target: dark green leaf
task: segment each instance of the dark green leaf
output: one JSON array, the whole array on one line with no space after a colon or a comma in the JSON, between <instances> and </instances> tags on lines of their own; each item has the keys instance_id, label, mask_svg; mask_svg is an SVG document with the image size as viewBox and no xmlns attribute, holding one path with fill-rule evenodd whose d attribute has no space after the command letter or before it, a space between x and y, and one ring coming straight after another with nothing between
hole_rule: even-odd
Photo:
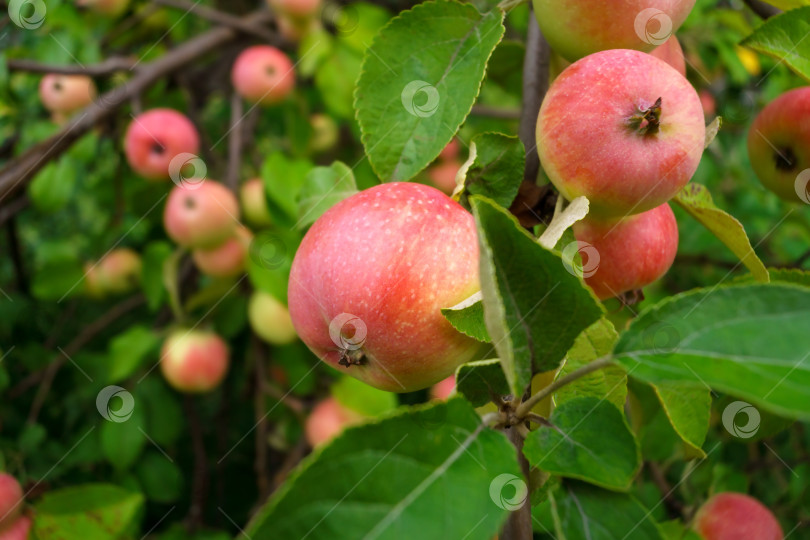
<instances>
[{"instance_id":1,"label":"dark green leaf","mask_svg":"<svg viewBox=\"0 0 810 540\"><path fill-rule=\"evenodd\" d=\"M479 300L468 306L461 309L451 308L444 308L441 311L444 316L453 326L457 330L473 338L483 342L491 342L484 319L484 315L483 302Z\"/></svg>"},{"instance_id":2,"label":"dark green leaf","mask_svg":"<svg viewBox=\"0 0 810 540\"><path fill-rule=\"evenodd\" d=\"M465 191L472 195L480 195L488 197L501 206L508 207L514 199L523 180L525 156L525 150L523 144L518 137L505 135L498 133L483 133L475 136L472 140L476 148L476 158L467 173L465 183Z\"/></svg>"},{"instance_id":3,"label":"dark green leaf","mask_svg":"<svg viewBox=\"0 0 810 540\"><path fill-rule=\"evenodd\" d=\"M312 224L325 212L335 204L358 192L353 173L350 168L340 161L336 161L330 167L316 167L307 174L304 184L298 196L298 218L297 227L302 229Z\"/></svg>"},{"instance_id":4,"label":"dark green leaf","mask_svg":"<svg viewBox=\"0 0 810 540\"><path fill-rule=\"evenodd\" d=\"M456 374L456 391L461 394L476 407L480 407L491 401L493 395L506 395L510 393L503 369L498 359L492 359L465 363L459 367Z\"/></svg>"},{"instance_id":5,"label":"dark green leaf","mask_svg":"<svg viewBox=\"0 0 810 540\"><path fill-rule=\"evenodd\" d=\"M148 327L137 325L131 327L111 340L109 346L109 373L107 379L108 384L116 383L127 378L138 369L151 352L159 345L160 341L157 335Z\"/></svg>"},{"instance_id":6,"label":"dark green leaf","mask_svg":"<svg viewBox=\"0 0 810 540\"><path fill-rule=\"evenodd\" d=\"M172 246L167 242L161 241L156 241L147 245L143 252L142 261L142 279L141 286L147 300L147 304L150 310L155 311L162 303L165 293L165 289L163 281L163 266L165 262L171 254L173 250Z\"/></svg>"},{"instance_id":7,"label":"dark green leaf","mask_svg":"<svg viewBox=\"0 0 810 540\"><path fill-rule=\"evenodd\" d=\"M128 419L124 419L125 412L121 409L127 404L121 405L121 398L113 397L107 404L108 409L113 412L120 411L119 415L110 415L111 420L104 420L101 426L100 433L101 448L106 459L117 469L125 470L131 467L138 459L147 441L144 435L145 414L142 404L135 402Z\"/></svg>"},{"instance_id":8,"label":"dark green leaf","mask_svg":"<svg viewBox=\"0 0 810 540\"><path fill-rule=\"evenodd\" d=\"M690 449L689 456L700 457L706 456L701 448L705 440L709 425L711 413L711 398L710 389L705 387L696 387L688 383L660 383L653 386L665 413L675 431Z\"/></svg>"}]
</instances>

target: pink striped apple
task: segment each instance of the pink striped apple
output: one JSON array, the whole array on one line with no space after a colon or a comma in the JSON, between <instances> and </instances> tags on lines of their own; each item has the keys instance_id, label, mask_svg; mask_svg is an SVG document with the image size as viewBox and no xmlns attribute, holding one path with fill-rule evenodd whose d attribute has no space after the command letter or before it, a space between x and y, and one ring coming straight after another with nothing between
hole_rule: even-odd
<instances>
[{"instance_id":1,"label":"pink striped apple","mask_svg":"<svg viewBox=\"0 0 810 540\"><path fill-rule=\"evenodd\" d=\"M227 371L229 363L229 353L226 343L215 333L206 331L181 329L175 331L167 338L162 347L160 364L161 370L167 382L173 387L181 392L194 393L204 393L212 390L220 384Z\"/></svg>"},{"instance_id":2,"label":"pink striped apple","mask_svg":"<svg viewBox=\"0 0 810 540\"><path fill-rule=\"evenodd\" d=\"M239 209L236 197L223 185L212 180L205 180L198 183L191 182L178 185L170 192L164 212L164 227L169 237L182 246L193 248L213 248L232 236L238 224Z\"/></svg>"},{"instance_id":3,"label":"pink striped apple","mask_svg":"<svg viewBox=\"0 0 810 540\"><path fill-rule=\"evenodd\" d=\"M173 109L160 108L147 111L135 117L128 127L125 135L124 146L126 158L132 169L146 179L161 180L168 180L170 176L170 165L175 157L181 154L197 154L199 150L199 137L195 127L187 117Z\"/></svg>"},{"instance_id":4,"label":"pink striped apple","mask_svg":"<svg viewBox=\"0 0 810 540\"><path fill-rule=\"evenodd\" d=\"M10 527L15 522L22 512L24 495L21 487L18 481L12 476L6 473L0 473L0 530L4 530Z\"/></svg>"},{"instance_id":5,"label":"pink striped apple","mask_svg":"<svg viewBox=\"0 0 810 540\"><path fill-rule=\"evenodd\" d=\"M232 68L231 79L233 86L240 95L249 101L263 105L275 105L284 100L292 91L295 85L294 66L285 53L274 47L263 45L257 45L245 49L237 58Z\"/></svg>"},{"instance_id":6,"label":"pink striped apple","mask_svg":"<svg viewBox=\"0 0 810 540\"><path fill-rule=\"evenodd\" d=\"M709 499L699 510L694 521L694 527L705 540L740 540L744 539L759 540L783 540L784 535L779 523L769 509L755 499L745 494L727 492L717 494Z\"/></svg>"},{"instance_id":7,"label":"pink striped apple","mask_svg":"<svg viewBox=\"0 0 810 540\"><path fill-rule=\"evenodd\" d=\"M472 216L457 203L435 188L415 183L386 183L358 193L338 203L316 221L305 236L294 258L289 283L289 307L295 329L302 340L323 361L375 387L389 391L406 392L425 388L452 374L457 366L471 358L479 345L457 331L442 317L441 308L455 305L479 290L477 237Z\"/></svg>"}]
</instances>

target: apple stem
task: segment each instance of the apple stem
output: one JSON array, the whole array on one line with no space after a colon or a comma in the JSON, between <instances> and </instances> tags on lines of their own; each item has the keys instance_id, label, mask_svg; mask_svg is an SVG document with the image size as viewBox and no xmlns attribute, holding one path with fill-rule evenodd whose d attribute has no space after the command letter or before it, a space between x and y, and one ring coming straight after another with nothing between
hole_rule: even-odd
<instances>
[{"instance_id":1,"label":"apple stem","mask_svg":"<svg viewBox=\"0 0 810 540\"><path fill-rule=\"evenodd\" d=\"M643 136L655 134L659 131L660 125L660 119L662 108L662 99L660 96L651 107L643 108L639 107L638 112L630 118L629 123L639 134Z\"/></svg>"}]
</instances>

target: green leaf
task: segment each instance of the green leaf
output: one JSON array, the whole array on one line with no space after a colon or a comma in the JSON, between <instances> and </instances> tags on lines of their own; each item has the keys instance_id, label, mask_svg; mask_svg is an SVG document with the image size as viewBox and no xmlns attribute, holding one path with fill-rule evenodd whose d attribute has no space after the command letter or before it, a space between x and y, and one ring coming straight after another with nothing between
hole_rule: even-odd
<instances>
[{"instance_id":1,"label":"green leaf","mask_svg":"<svg viewBox=\"0 0 810 540\"><path fill-rule=\"evenodd\" d=\"M280 152L274 152L264 160L261 170L261 175L268 198L268 206L273 222L283 226L291 227L296 224L298 213L298 204L297 199L308 173L312 168L312 164L305 160L295 160L287 158Z\"/></svg>"},{"instance_id":2,"label":"green leaf","mask_svg":"<svg viewBox=\"0 0 810 540\"><path fill-rule=\"evenodd\" d=\"M483 303L482 301L477 301L472 304L461 309L451 308L445 308L441 310L442 314L452 325L457 330L479 341L486 342L492 342L485 325Z\"/></svg>"},{"instance_id":3,"label":"green leaf","mask_svg":"<svg viewBox=\"0 0 810 540\"><path fill-rule=\"evenodd\" d=\"M729 248L749 270L758 281L767 283L769 279L768 271L753 249L742 225L737 219L715 206L710 193L702 184L690 183L681 190L673 199L693 217L702 224Z\"/></svg>"},{"instance_id":4,"label":"green leaf","mask_svg":"<svg viewBox=\"0 0 810 540\"><path fill-rule=\"evenodd\" d=\"M462 364L456 371L456 390L477 408L492 401L492 395L506 395L510 393L503 369L498 359L489 359Z\"/></svg>"},{"instance_id":5,"label":"green leaf","mask_svg":"<svg viewBox=\"0 0 810 540\"><path fill-rule=\"evenodd\" d=\"M138 459L147 441L143 430L145 414L142 405L136 402L129 418L125 420L112 415L113 421L104 420L101 426L100 435L101 449L105 457L116 469L125 470L131 467ZM115 397L106 405L113 411L122 406L115 404L122 398Z\"/></svg>"},{"instance_id":6,"label":"green leaf","mask_svg":"<svg viewBox=\"0 0 810 540\"><path fill-rule=\"evenodd\" d=\"M772 56L785 63L794 71L810 82L810 42L805 39L810 32L810 7L801 7L770 18L754 31L742 44L755 50Z\"/></svg>"},{"instance_id":7,"label":"green leaf","mask_svg":"<svg viewBox=\"0 0 810 540\"><path fill-rule=\"evenodd\" d=\"M788 284L730 285L693 291L669 298L641 314L621 336L614 350L614 356L632 376L652 384L687 382L696 387L707 385L717 390L737 396L774 413L794 418L810 419L810 363L806 362L810 344L807 323L810 318L810 289Z\"/></svg>"},{"instance_id":8,"label":"green leaf","mask_svg":"<svg viewBox=\"0 0 810 540\"><path fill-rule=\"evenodd\" d=\"M624 369L618 366L612 366L595 371L564 386L554 394L554 402L558 405L575 398L589 396L606 399L615 405L621 410L624 406L627 393L627 378ZM576 339L573 346L568 352L565 362L559 371L556 378L560 378L597 359L609 355L618 336L612 324L606 319L602 318L582 332Z\"/></svg>"},{"instance_id":9,"label":"green leaf","mask_svg":"<svg viewBox=\"0 0 810 540\"><path fill-rule=\"evenodd\" d=\"M776 268L770 267L768 270L771 283L791 283L806 287L810 287L810 271L793 268ZM748 284L756 282L749 273L744 275L736 276L731 282L737 284Z\"/></svg>"},{"instance_id":10,"label":"green leaf","mask_svg":"<svg viewBox=\"0 0 810 540\"><path fill-rule=\"evenodd\" d=\"M251 241L247 263L247 271L249 279L255 288L262 290L272 295L285 304L287 303L287 289L290 271L295 253L302 239L301 232L282 228L276 229L266 229L256 233Z\"/></svg>"},{"instance_id":11,"label":"green leaf","mask_svg":"<svg viewBox=\"0 0 810 540\"><path fill-rule=\"evenodd\" d=\"M137 536L138 524L144 501L143 496L109 484L85 484L47 492L35 506L33 531L37 540L71 540L79 538L86 540L107 540L113 538L127 538Z\"/></svg>"},{"instance_id":12,"label":"green leaf","mask_svg":"<svg viewBox=\"0 0 810 540\"><path fill-rule=\"evenodd\" d=\"M374 388L353 377L344 376L331 387L331 393L336 400L344 406L354 411L369 417L377 416L393 409L398 405L396 394Z\"/></svg>"},{"instance_id":13,"label":"green leaf","mask_svg":"<svg viewBox=\"0 0 810 540\"><path fill-rule=\"evenodd\" d=\"M481 280L486 325L504 369L513 395L521 395L530 382L533 365L535 373L555 369L581 331L600 318L603 310L590 291L584 287L579 279L567 271L559 255L543 248L521 228L512 215L489 200L476 195L470 198L475 218L481 251Z\"/></svg>"},{"instance_id":14,"label":"green leaf","mask_svg":"<svg viewBox=\"0 0 810 540\"><path fill-rule=\"evenodd\" d=\"M703 538L697 533L687 528L686 525L678 520L673 520L658 524L661 536L665 540L703 540Z\"/></svg>"},{"instance_id":15,"label":"green leaf","mask_svg":"<svg viewBox=\"0 0 810 540\"><path fill-rule=\"evenodd\" d=\"M32 294L39 300L59 300L65 297L78 295L82 292L84 271L81 262L75 258L65 259L59 258L50 261L35 271L32 281Z\"/></svg>"},{"instance_id":16,"label":"green leaf","mask_svg":"<svg viewBox=\"0 0 810 540\"><path fill-rule=\"evenodd\" d=\"M147 245L143 252L142 261L142 275L141 284L143 292L147 300L147 304L150 310L154 311L161 305L165 295L165 289L163 281L163 265L173 251L173 247L168 242L162 241L156 241Z\"/></svg>"},{"instance_id":17,"label":"green leaf","mask_svg":"<svg viewBox=\"0 0 810 540\"><path fill-rule=\"evenodd\" d=\"M517 136L509 136L498 133L483 133L475 136L472 140L476 148L476 158L467 173L465 184L465 191L472 195L480 195L488 197L501 206L508 207L514 199L523 180L523 175L525 159L525 150L523 144Z\"/></svg>"},{"instance_id":18,"label":"green leaf","mask_svg":"<svg viewBox=\"0 0 810 540\"><path fill-rule=\"evenodd\" d=\"M810 0L762 0L784 11L794 9L799 7L804 6L810 5Z\"/></svg>"},{"instance_id":19,"label":"green leaf","mask_svg":"<svg viewBox=\"0 0 810 540\"><path fill-rule=\"evenodd\" d=\"M623 413L608 401L592 397L583 397L564 402L556 408L549 419L553 427L542 427L530 433L525 442L524 453L532 466L553 474L579 479L609 489L623 491L628 489L640 467L641 461L639 446L628 425Z\"/></svg>"},{"instance_id":20,"label":"green leaf","mask_svg":"<svg viewBox=\"0 0 810 540\"><path fill-rule=\"evenodd\" d=\"M69 156L64 156L57 162L46 165L35 177L29 185L29 193L32 201L37 208L43 212L52 213L62 209L70 200L75 188L77 176L76 172L79 165Z\"/></svg>"},{"instance_id":21,"label":"green leaf","mask_svg":"<svg viewBox=\"0 0 810 540\"><path fill-rule=\"evenodd\" d=\"M338 41L332 45L331 53L318 68L315 75L315 83L326 106L330 113L339 118L351 119L353 115L353 98L354 84L361 72L362 62L362 55L343 42Z\"/></svg>"},{"instance_id":22,"label":"green leaf","mask_svg":"<svg viewBox=\"0 0 810 540\"><path fill-rule=\"evenodd\" d=\"M358 192L354 176L350 168L339 160L328 167L316 167L307 174L304 184L298 196L298 217L297 228L303 229L315 222L320 216L335 204Z\"/></svg>"},{"instance_id":23,"label":"green leaf","mask_svg":"<svg viewBox=\"0 0 810 540\"><path fill-rule=\"evenodd\" d=\"M176 464L169 460L169 458L155 451L147 453L139 462L137 468L137 475L144 492L149 500L165 504L177 501L182 494L183 484L183 477L182 472Z\"/></svg>"},{"instance_id":24,"label":"green leaf","mask_svg":"<svg viewBox=\"0 0 810 540\"><path fill-rule=\"evenodd\" d=\"M651 512L645 509L634 497L604 490L577 482L567 482L559 492L552 492L552 506L558 526L557 531L559 538L571 539L606 540L661 540L661 535L654 521L650 516Z\"/></svg>"},{"instance_id":25,"label":"green leaf","mask_svg":"<svg viewBox=\"0 0 810 540\"><path fill-rule=\"evenodd\" d=\"M162 448L173 445L181 435L184 425L184 413L180 405L180 398L177 393L170 390L160 377L146 377L136 385L134 394L136 407L140 406L144 409L145 425L149 427L146 433L152 442Z\"/></svg>"},{"instance_id":26,"label":"green leaf","mask_svg":"<svg viewBox=\"0 0 810 540\"><path fill-rule=\"evenodd\" d=\"M366 53L355 93L354 103L362 134L362 140L372 166L382 181L408 180L433 161L452 138L470 111L479 91L488 59L504 32L502 10L494 10L482 16L472 5L440 0L422 3L392 19L377 35Z\"/></svg>"},{"instance_id":27,"label":"green leaf","mask_svg":"<svg viewBox=\"0 0 810 540\"><path fill-rule=\"evenodd\" d=\"M109 374L106 382L110 384L122 381L134 373L148 356L160 343L158 336L148 327L138 325L131 327L111 340L109 347Z\"/></svg>"},{"instance_id":28,"label":"green leaf","mask_svg":"<svg viewBox=\"0 0 810 540\"><path fill-rule=\"evenodd\" d=\"M510 481L512 486L522 481L514 449L503 434L483 426L473 408L461 397L447 401L402 409L380 421L350 428L322 449L309 456L246 528L246 535L255 540L304 537L315 540L419 538L423 540L459 538L490 540L507 516L512 494L504 485ZM498 505L491 494L493 485L504 488L503 493L496 493Z\"/></svg>"},{"instance_id":29,"label":"green leaf","mask_svg":"<svg viewBox=\"0 0 810 540\"><path fill-rule=\"evenodd\" d=\"M701 448L704 442L708 431L711 413L711 394L709 389L705 387L696 387L690 384L676 383L659 383L653 387L666 415L675 431L690 450L689 455L693 457L705 457L705 453Z\"/></svg>"}]
</instances>

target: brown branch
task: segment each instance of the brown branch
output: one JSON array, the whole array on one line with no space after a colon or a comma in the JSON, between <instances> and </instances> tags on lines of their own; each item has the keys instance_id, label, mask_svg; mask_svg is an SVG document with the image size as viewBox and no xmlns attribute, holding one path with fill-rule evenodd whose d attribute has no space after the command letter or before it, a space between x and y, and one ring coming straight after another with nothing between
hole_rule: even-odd
<instances>
[{"instance_id":1,"label":"brown branch","mask_svg":"<svg viewBox=\"0 0 810 540\"><path fill-rule=\"evenodd\" d=\"M235 193L238 191L240 166L241 165L243 146L243 127L241 123L243 119L243 101L241 97L237 92L233 92L231 99L231 112L230 131L228 135L228 157L225 184L229 189Z\"/></svg>"},{"instance_id":2,"label":"brown branch","mask_svg":"<svg viewBox=\"0 0 810 540\"><path fill-rule=\"evenodd\" d=\"M140 293L130 297L114 306L100 317L84 328L81 333L55 356L46 368L30 375L11 390L10 396L16 395L21 392L19 388L27 389L41 379L41 383L34 398L27 421L30 425L35 423L57 373L62 366L67 362L69 357L75 354L95 337L111 324L134 309L145 303L145 297Z\"/></svg>"},{"instance_id":3,"label":"brown branch","mask_svg":"<svg viewBox=\"0 0 810 540\"><path fill-rule=\"evenodd\" d=\"M27 194L24 193L6 205L0 207L0 224L3 224L28 206L31 202Z\"/></svg>"},{"instance_id":4,"label":"brown branch","mask_svg":"<svg viewBox=\"0 0 810 540\"><path fill-rule=\"evenodd\" d=\"M511 512L499 537L504 540L530 540L533 538L531 509L531 503L528 496L520 508ZM523 452L524 438L518 425L516 425L503 430L515 448L517 455L525 481L528 482L530 477L530 470L528 461Z\"/></svg>"},{"instance_id":5,"label":"brown branch","mask_svg":"<svg viewBox=\"0 0 810 540\"><path fill-rule=\"evenodd\" d=\"M308 448L308 444L305 438L301 437L296 444L287 455L279 468L274 475L272 491L277 490L284 482L290 473L304 457Z\"/></svg>"},{"instance_id":6,"label":"brown branch","mask_svg":"<svg viewBox=\"0 0 810 540\"><path fill-rule=\"evenodd\" d=\"M106 59L100 63L87 66L43 64L33 61L22 59L10 59L7 63L9 70L23 71L35 73L48 73L72 75L85 75L93 77L97 77L110 75L120 71L126 71L134 69L137 64L137 59L130 57L122 57L115 56Z\"/></svg>"},{"instance_id":7,"label":"brown branch","mask_svg":"<svg viewBox=\"0 0 810 540\"><path fill-rule=\"evenodd\" d=\"M264 344L253 332L251 336L253 353L255 384L254 393L254 413L257 423L255 441L255 458L254 469L256 476L259 499L257 504L263 504L270 492L268 469L268 427L266 407L266 398L263 386L267 376L265 363L267 359L267 348Z\"/></svg>"},{"instance_id":8,"label":"brown branch","mask_svg":"<svg viewBox=\"0 0 810 540\"><path fill-rule=\"evenodd\" d=\"M781 10L771 5L759 0L744 0L745 4L758 16L763 19L767 19L773 16L780 14Z\"/></svg>"},{"instance_id":9,"label":"brown branch","mask_svg":"<svg viewBox=\"0 0 810 540\"><path fill-rule=\"evenodd\" d=\"M191 501L187 515L185 519L185 524L189 532L195 532L199 529L203 522L204 505L208 495L209 479L207 459L203 436L202 425L193 396L187 395L183 402L184 411L188 420L194 457L193 475L191 493Z\"/></svg>"},{"instance_id":10,"label":"brown branch","mask_svg":"<svg viewBox=\"0 0 810 540\"><path fill-rule=\"evenodd\" d=\"M471 114L481 116L499 119L520 119L522 115L521 110L499 108L482 105L474 105L471 111Z\"/></svg>"},{"instance_id":11,"label":"brown branch","mask_svg":"<svg viewBox=\"0 0 810 540\"><path fill-rule=\"evenodd\" d=\"M550 49L538 26L532 10L529 16L529 24L523 68L522 100L519 133L520 138L524 145L526 154L526 162L524 174L524 180L536 184L540 166L536 146L536 126L539 109L549 85L549 61Z\"/></svg>"},{"instance_id":12,"label":"brown branch","mask_svg":"<svg viewBox=\"0 0 810 540\"><path fill-rule=\"evenodd\" d=\"M252 22L248 22L241 18L197 3L192 3L185 0L153 0L155 4L185 11L199 17L223 26L229 27L242 33L247 34L269 43L277 43L280 41L278 36L261 26Z\"/></svg>"},{"instance_id":13,"label":"brown branch","mask_svg":"<svg viewBox=\"0 0 810 540\"><path fill-rule=\"evenodd\" d=\"M29 286L22 253L22 248L20 242L16 221L13 217L6 222L6 229L9 246L9 250L16 276L18 289L26 296L29 292Z\"/></svg>"},{"instance_id":14,"label":"brown branch","mask_svg":"<svg viewBox=\"0 0 810 540\"><path fill-rule=\"evenodd\" d=\"M126 83L107 92L86 108L55 135L23 152L19 157L7 163L0 173L0 202L17 192L50 160L55 159L98 123L109 116L118 108L166 75L180 70L192 61L232 40L237 36L237 32L229 27L217 27L188 41L152 62L138 67L135 76ZM269 21L272 15L266 11L259 11L240 19L247 23L254 24Z\"/></svg>"},{"instance_id":15,"label":"brown branch","mask_svg":"<svg viewBox=\"0 0 810 540\"><path fill-rule=\"evenodd\" d=\"M664 472L658 464L650 461L646 463L652 480L655 485L661 494L665 506L671 519L683 518L684 505L679 501L671 496L674 490L670 485L665 476Z\"/></svg>"}]
</instances>

